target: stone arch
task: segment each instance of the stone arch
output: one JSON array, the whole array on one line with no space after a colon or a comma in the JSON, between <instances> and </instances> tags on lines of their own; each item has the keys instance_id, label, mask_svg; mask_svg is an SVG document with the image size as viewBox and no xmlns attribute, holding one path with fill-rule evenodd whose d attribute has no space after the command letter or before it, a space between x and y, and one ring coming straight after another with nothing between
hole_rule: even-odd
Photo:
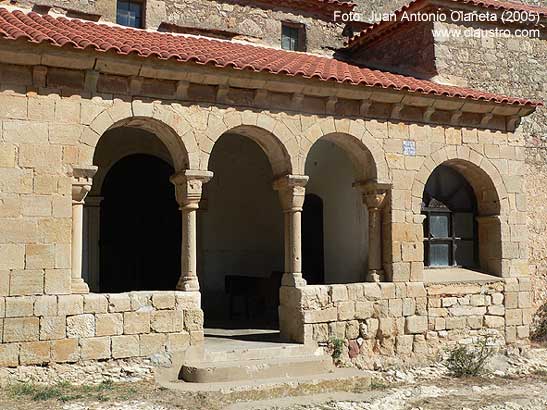
<instances>
[{"instance_id":1,"label":"stone arch","mask_svg":"<svg viewBox=\"0 0 547 410\"><path fill-rule=\"evenodd\" d=\"M477 216L479 256L479 266L481 270L487 273L499 276L508 276L509 272L503 272L503 248L502 243L509 240L508 235L509 230L502 227L506 224L504 216L508 214L509 200L503 179L496 167L485 157L466 147L445 147L433 153L418 172L414 180L412 188L412 207L415 214L421 214L421 206L424 189L429 177L436 168L441 165L450 167L462 175L472 187L477 203ZM422 233L421 229L417 231ZM419 239L423 241L423 237Z\"/></svg>"},{"instance_id":2,"label":"stone arch","mask_svg":"<svg viewBox=\"0 0 547 410\"><path fill-rule=\"evenodd\" d=\"M390 183L390 178L387 163L382 149L372 136L363 129L353 134L351 129L347 132L334 130L330 132L324 132L323 128L319 125L314 125L304 135L307 142L302 149L303 160L301 164L302 168L300 171L304 174L305 163L312 146L320 139L333 142L344 150L352 162L354 167L357 181L374 180L380 183Z\"/></svg>"},{"instance_id":3,"label":"stone arch","mask_svg":"<svg viewBox=\"0 0 547 410\"><path fill-rule=\"evenodd\" d=\"M204 163L207 165L205 169L209 169L211 153L215 143L223 136L234 134L241 135L250 139L260 146L267 157L271 165L274 178L284 175L293 173L294 168L293 163L294 157L289 152L289 148L284 142L284 140L274 133L273 126L271 130L255 125L241 124L228 128L217 130L213 138L211 138L212 143L209 151L204 153L205 155Z\"/></svg>"},{"instance_id":4,"label":"stone arch","mask_svg":"<svg viewBox=\"0 0 547 410\"><path fill-rule=\"evenodd\" d=\"M175 171L186 169L197 169L199 164L197 156L191 154L197 152L197 145L193 131L187 121L183 119L182 115L166 107L162 107L141 113L133 109L132 104L119 102L113 105L96 116L82 134L81 142L95 149L99 140L107 131L122 127L142 129L155 135L166 147L170 155Z\"/></svg>"},{"instance_id":5,"label":"stone arch","mask_svg":"<svg viewBox=\"0 0 547 410\"><path fill-rule=\"evenodd\" d=\"M421 200L426 183L433 170L440 165L446 165L458 171L471 184L478 202L478 211L480 216L499 216L508 212L507 205L507 193L503 179L496 167L485 157L475 151L473 151L466 147L459 147L457 150L452 147L445 147L432 154L424 163L414 179L412 188L413 204L413 210L416 214L420 212Z\"/></svg>"}]
</instances>

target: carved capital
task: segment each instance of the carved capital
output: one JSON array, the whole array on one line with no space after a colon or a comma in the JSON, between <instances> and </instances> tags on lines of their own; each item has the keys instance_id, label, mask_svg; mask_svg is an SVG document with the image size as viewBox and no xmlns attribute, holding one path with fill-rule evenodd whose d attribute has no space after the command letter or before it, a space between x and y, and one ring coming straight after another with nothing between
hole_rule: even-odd
<instances>
[{"instance_id":1,"label":"carved capital","mask_svg":"<svg viewBox=\"0 0 547 410\"><path fill-rule=\"evenodd\" d=\"M364 197L364 202L367 206L369 210L380 210L383 206L385 202L385 199L387 192L385 191L381 192L376 192L372 193L364 194L363 199Z\"/></svg>"},{"instance_id":2,"label":"carved capital","mask_svg":"<svg viewBox=\"0 0 547 410\"><path fill-rule=\"evenodd\" d=\"M85 198L90 191L92 186L92 179L96 172L98 168L95 166L91 166L87 167L73 167L72 186L72 198L73 204L79 204L83 203Z\"/></svg>"},{"instance_id":3,"label":"carved capital","mask_svg":"<svg viewBox=\"0 0 547 410\"><path fill-rule=\"evenodd\" d=\"M213 177L213 173L209 171L191 170L184 170L172 176L170 180L175 186L176 199L182 209L188 209L195 210L199 208L199 202L201 198L202 190L202 185L207 182Z\"/></svg>"},{"instance_id":4,"label":"carved capital","mask_svg":"<svg viewBox=\"0 0 547 410\"><path fill-rule=\"evenodd\" d=\"M368 207L369 211L380 210L385 204L385 199L387 195L388 190L391 188L391 184L380 183L373 181L368 181L356 182L352 185L361 191L363 196L363 203Z\"/></svg>"},{"instance_id":5,"label":"carved capital","mask_svg":"<svg viewBox=\"0 0 547 410\"><path fill-rule=\"evenodd\" d=\"M283 210L285 212L293 212L302 211L305 197L305 186L309 180L309 176L293 175L286 175L274 181L273 185L274 189L278 191Z\"/></svg>"}]
</instances>

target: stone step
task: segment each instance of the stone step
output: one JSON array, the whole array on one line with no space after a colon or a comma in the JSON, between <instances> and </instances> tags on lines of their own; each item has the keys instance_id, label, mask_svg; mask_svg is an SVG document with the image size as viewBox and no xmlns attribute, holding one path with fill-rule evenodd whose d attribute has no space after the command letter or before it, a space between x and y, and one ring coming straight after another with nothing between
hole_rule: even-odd
<instances>
[{"instance_id":1,"label":"stone step","mask_svg":"<svg viewBox=\"0 0 547 410\"><path fill-rule=\"evenodd\" d=\"M205 362L218 362L244 360L261 360L279 358L284 358L308 356L314 355L314 348L298 344L290 345L289 343L281 346L253 347L246 348L241 346L230 348L223 347L218 349L207 347L205 349L203 360Z\"/></svg>"},{"instance_id":2,"label":"stone step","mask_svg":"<svg viewBox=\"0 0 547 410\"><path fill-rule=\"evenodd\" d=\"M196 362L188 362L184 364L180 373L182 380L195 383L216 383L280 378L299 377L317 375L328 373L334 371L334 367L331 356L322 356L308 355L297 357L280 357L267 359Z\"/></svg>"},{"instance_id":3,"label":"stone step","mask_svg":"<svg viewBox=\"0 0 547 410\"><path fill-rule=\"evenodd\" d=\"M156 372L156 381L161 387L180 392L198 393L205 399L212 396L216 401L235 402L229 409L237 410L258 408L252 402L258 400L273 400L277 403L279 398L323 394L331 392L361 392L370 389L371 378L368 373L354 368L335 368L332 372L322 374L289 378L285 377L277 378L211 383L190 383L180 380L175 381L160 377ZM245 402L249 402L248 406Z\"/></svg>"}]
</instances>

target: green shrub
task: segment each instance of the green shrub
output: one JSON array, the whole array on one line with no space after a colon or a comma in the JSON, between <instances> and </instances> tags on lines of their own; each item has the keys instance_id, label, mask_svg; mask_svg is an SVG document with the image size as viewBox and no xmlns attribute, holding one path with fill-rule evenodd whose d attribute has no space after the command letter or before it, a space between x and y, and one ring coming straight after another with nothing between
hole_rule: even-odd
<instances>
[{"instance_id":1,"label":"green shrub","mask_svg":"<svg viewBox=\"0 0 547 410\"><path fill-rule=\"evenodd\" d=\"M465 345L458 345L449 351L449 355L446 361L445 365L451 374L456 377L473 376L477 376L483 374L488 360L494 353L494 349L488 346L488 337L483 337L477 342L469 346Z\"/></svg>"},{"instance_id":2,"label":"green shrub","mask_svg":"<svg viewBox=\"0 0 547 410\"><path fill-rule=\"evenodd\" d=\"M334 360L339 360L343 352L344 342L344 340L339 338L333 338L335 337L331 338L329 342L329 346L332 351L332 356Z\"/></svg>"}]
</instances>

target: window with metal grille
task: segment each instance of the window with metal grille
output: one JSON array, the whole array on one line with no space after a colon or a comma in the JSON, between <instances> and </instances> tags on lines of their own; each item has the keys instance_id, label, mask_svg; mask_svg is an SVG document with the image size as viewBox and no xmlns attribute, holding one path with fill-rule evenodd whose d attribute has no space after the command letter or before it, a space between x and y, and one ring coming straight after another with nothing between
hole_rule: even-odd
<instances>
[{"instance_id":1,"label":"window with metal grille","mask_svg":"<svg viewBox=\"0 0 547 410\"><path fill-rule=\"evenodd\" d=\"M143 12L144 6L143 2L139 1L131 0L117 0L117 23L125 26L137 28L143 28Z\"/></svg>"},{"instance_id":2,"label":"window with metal grille","mask_svg":"<svg viewBox=\"0 0 547 410\"><path fill-rule=\"evenodd\" d=\"M426 266L434 267L447 266L458 266L472 268L477 267L477 241L476 212L476 199L472 188L465 178L457 171L447 166L439 166L433 171L425 186L422 204L422 212L426 217L424 221L424 261Z\"/></svg>"},{"instance_id":3,"label":"window with metal grille","mask_svg":"<svg viewBox=\"0 0 547 410\"><path fill-rule=\"evenodd\" d=\"M303 24L288 22L283 22L282 26L281 45L282 49L293 51L306 51L306 30Z\"/></svg>"}]
</instances>

